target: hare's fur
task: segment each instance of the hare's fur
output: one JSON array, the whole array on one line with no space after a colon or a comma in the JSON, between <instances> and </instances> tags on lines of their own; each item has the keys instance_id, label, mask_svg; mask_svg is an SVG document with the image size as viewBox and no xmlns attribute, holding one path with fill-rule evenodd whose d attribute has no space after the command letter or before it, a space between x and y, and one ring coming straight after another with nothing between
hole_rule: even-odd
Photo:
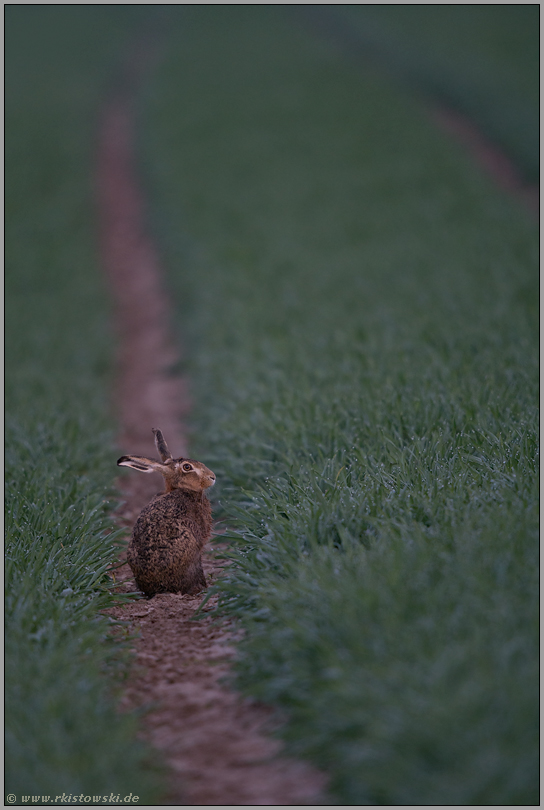
<instances>
[{"instance_id":1,"label":"hare's fur","mask_svg":"<svg viewBox=\"0 0 544 810\"><path fill-rule=\"evenodd\" d=\"M154 429L156 445L162 462L138 456L122 456L117 463L121 466L129 466L144 472L161 472L165 479L166 491L155 496L140 514L134 526L127 553L127 559L139 589L149 597L166 592L194 594L206 587L201 557L202 550L209 538L212 526L211 506L203 491L215 483L215 475L203 464L194 460L184 458L172 459L161 432Z\"/></svg>"}]
</instances>

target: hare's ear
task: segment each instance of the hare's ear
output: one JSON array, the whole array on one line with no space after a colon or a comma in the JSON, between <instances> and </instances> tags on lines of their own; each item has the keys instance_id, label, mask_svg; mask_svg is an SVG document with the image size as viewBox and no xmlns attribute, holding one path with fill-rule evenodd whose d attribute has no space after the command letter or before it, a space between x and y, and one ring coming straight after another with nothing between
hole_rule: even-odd
<instances>
[{"instance_id":1,"label":"hare's ear","mask_svg":"<svg viewBox=\"0 0 544 810\"><path fill-rule=\"evenodd\" d=\"M145 473L157 472L162 473L164 469L164 465L161 463L144 457L136 456L123 456L117 460L117 466L128 466Z\"/></svg>"},{"instance_id":2,"label":"hare's ear","mask_svg":"<svg viewBox=\"0 0 544 810\"><path fill-rule=\"evenodd\" d=\"M167 462L173 458L168 448L161 430L153 428L152 431L155 436L155 442L157 450L163 462Z\"/></svg>"}]
</instances>

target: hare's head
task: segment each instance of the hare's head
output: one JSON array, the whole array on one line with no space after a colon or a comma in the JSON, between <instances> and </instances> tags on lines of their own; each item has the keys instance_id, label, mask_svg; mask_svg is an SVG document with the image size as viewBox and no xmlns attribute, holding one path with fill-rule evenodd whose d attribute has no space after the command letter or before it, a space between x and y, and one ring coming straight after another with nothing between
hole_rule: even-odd
<instances>
[{"instance_id":1,"label":"hare's head","mask_svg":"<svg viewBox=\"0 0 544 810\"><path fill-rule=\"evenodd\" d=\"M162 433L159 429L153 429L157 450L161 458L161 462L146 457L134 456L123 456L116 461L119 466L128 466L145 473L158 472L163 475L167 492L177 489L189 490L199 493L212 486L215 482L215 474L203 464L192 459L182 458L173 458L168 449Z\"/></svg>"}]
</instances>

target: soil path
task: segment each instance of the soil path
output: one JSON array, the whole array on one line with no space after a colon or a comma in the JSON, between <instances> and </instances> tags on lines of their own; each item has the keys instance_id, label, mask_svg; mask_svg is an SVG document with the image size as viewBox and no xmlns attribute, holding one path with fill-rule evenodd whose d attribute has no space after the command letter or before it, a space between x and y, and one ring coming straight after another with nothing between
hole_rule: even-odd
<instances>
[{"instance_id":1,"label":"soil path","mask_svg":"<svg viewBox=\"0 0 544 810\"><path fill-rule=\"evenodd\" d=\"M236 630L227 620L219 624L208 617L194 622L193 616L202 598L163 593L150 600L143 599L113 611L114 616L131 622L133 630L141 633L135 647L136 657L122 702L125 708L152 706L143 719L142 735L159 751L169 767L168 792L164 804L199 805L294 805L317 804L327 779L305 763L282 757L280 743L265 734L273 719L272 710L242 697L220 681L229 674L229 663L235 651ZM97 187L103 264L113 294L118 345L116 403L121 425L120 452L156 457L151 427L161 427L174 456L187 453L181 421L189 407L186 382L168 373L178 356L168 331L169 305L161 285L160 259L145 226L145 207L135 171L132 142L133 120L129 99L122 97L106 106L99 136L97 167ZM162 477L131 472L118 482L125 501L119 512L119 523L131 528L140 510L162 486ZM208 552L203 563L208 583L220 575L220 566ZM117 571L121 589L134 592L136 588L127 565Z\"/></svg>"}]
</instances>

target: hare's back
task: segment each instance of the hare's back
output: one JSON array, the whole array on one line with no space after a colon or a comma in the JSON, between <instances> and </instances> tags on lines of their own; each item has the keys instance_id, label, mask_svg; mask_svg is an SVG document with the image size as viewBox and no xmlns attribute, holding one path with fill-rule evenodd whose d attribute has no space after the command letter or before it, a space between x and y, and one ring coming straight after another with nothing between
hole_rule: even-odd
<instances>
[{"instance_id":1,"label":"hare's back","mask_svg":"<svg viewBox=\"0 0 544 810\"><path fill-rule=\"evenodd\" d=\"M173 492L163 493L156 495L141 512L134 527L134 534L149 536L150 535L166 535L172 537L178 535L182 529L193 523L196 516L192 504L182 497L184 493Z\"/></svg>"}]
</instances>

